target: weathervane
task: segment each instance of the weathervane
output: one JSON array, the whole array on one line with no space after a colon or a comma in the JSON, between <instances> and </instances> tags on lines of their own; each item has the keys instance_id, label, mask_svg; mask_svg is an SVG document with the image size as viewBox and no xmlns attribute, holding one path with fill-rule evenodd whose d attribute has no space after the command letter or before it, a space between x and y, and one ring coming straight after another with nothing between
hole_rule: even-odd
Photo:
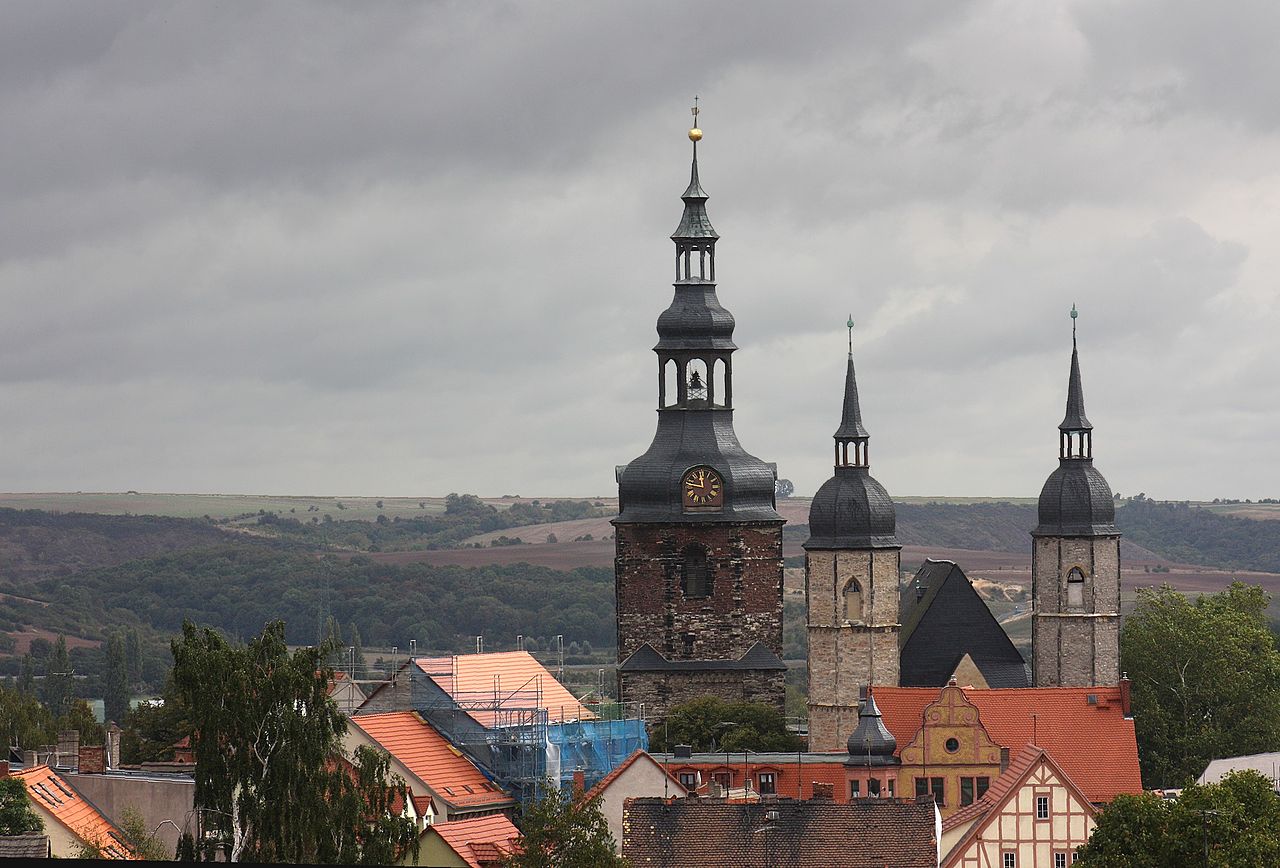
<instances>
[{"instance_id":1,"label":"weathervane","mask_svg":"<svg viewBox=\"0 0 1280 868\"><path fill-rule=\"evenodd\" d=\"M695 94L695 105L691 108L691 112L693 119L693 125L688 134L690 140L694 143L695 151L697 142L702 138L702 132L698 126L698 116L700 113L700 109L698 106L699 98Z\"/></svg>"},{"instance_id":2,"label":"weathervane","mask_svg":"<svg viewBox=\"0 0 1280 868\"><path fill-rule=\"evenodd\" d=\"M848 333L849 351L850 357L852 354L852 330L855 325L850 312L847 323Z\"/></svg>"},{"instance_id":3,"label":"weathervane","mask_svg":"<svg viewBox=\"0 0 1280 868\"><path fill-rule=\"evenodd\" d=\"M1073 344L1076 337L1076 321L1078 317L1078 311L1074 302L1070 314L1072 320L1073 338Z\"/></svg>"}]
</instances>

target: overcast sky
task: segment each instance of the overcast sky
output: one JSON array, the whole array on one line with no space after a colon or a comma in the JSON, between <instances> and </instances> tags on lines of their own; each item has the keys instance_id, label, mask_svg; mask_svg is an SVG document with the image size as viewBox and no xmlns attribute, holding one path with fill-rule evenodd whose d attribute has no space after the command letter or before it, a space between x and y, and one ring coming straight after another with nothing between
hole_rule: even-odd
<instances>
[{"instance_id":1,"label":"overcast sky","mask_svg":"<svg viewBox=\"0 0 1280 868\"><path fill-rule=\"evenodd\" d=\"M117 490L372 495L611 495L615 467L642 453L653 435L657 384L654 321L671 300L671 241L688 175L690 102L701 95L700 174L719 233L719 298L736 315L735 422L742 444L810 494L830 473L831 437L839 418L849 312L874 473L894 495L1035 495L1054 466L1069 363L1071 303L1078 304L1083 377L1097 464L1117 491L1169 498L1279 497L1280 335L1280 3L1259 2L743 2L75 3L19 1L0 6L0 491Z\"/></svg>"}]
</instances>

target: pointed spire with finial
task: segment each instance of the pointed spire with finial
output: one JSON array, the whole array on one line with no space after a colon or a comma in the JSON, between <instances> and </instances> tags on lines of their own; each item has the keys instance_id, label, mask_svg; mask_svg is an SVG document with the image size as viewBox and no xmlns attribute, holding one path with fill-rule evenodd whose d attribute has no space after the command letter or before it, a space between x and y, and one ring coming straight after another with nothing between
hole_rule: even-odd
<instances>
[{"instance_id":1,"label":"pointed spire with finial","mask_svg":"<svg viewBox=\"0 0 1280 868\"><path fill-rule=\"evenodd\" d=\"M852 351L852 334L854 322L850 313L847 323L849 347L842 417L840 426L834 436L838 440L857 440L864 441L869 438L869 434L863 426Z\"/></svg>"},{"instance_id":2,"label":"pointed spire with finial","mask_svg":"<svg viewBox=\"0 0 1280 868\"><path fill-rule=\"evenodd\" d=\"M845 765L898 765L901 761L893 755L897 746L895 738L883 723L882 715L875 702L872 688L868 687L866 699L859 712L859 723L848 739L847 746L849 757Z\"/></svg>"},{"instance_id":3,"label":"pointed spire with finial","mask_svg":"<svg viewBox=\"0 0 1280 868\"><path fill-rule=\"evenodd\" d=\"M1076 323L1078 316L1078 311L1074 303L1070 313L1072 321L1072 336L1073 344L1065 418L1059 426L1060 431L1066 432L1089 431L1092 427L1085 413L1076 337Z\"/></svg>"},{"instance_id":4,"label":"pointed spire with finial","mask_svg":"<svg viewBox=\"0 0 1280 868\"><path fill-rule=\"evenodd\" d=\"M713 240L719 237L710 222L705 209L705 203L709 197L700 185L697 157L697 145L704 135L698 125L698 117L701 111L695 95L695 105L690 109L693 116L693 125L687 134L693 145L693 154L690 183L681 197L685 204L681 222L671 237L678 245L683 240L705 243L704 238Z\"/></svg>"}]
</instances>

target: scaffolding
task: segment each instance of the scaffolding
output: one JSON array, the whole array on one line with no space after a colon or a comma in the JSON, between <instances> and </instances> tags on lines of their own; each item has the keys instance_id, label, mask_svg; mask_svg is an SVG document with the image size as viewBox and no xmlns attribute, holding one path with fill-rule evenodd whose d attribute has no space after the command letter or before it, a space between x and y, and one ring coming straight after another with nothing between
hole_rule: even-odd
<instances>
[{"instance_id":1,"label":"scaffolding","mask_svg":"<svg viewBox=\"0 0 1280 868\"><path fill-rule=\"evenodd\" d=\"M644 720L625 718L622 705L601 703L589 712L595 719L583 719L578 708L548 707L543 686L544 675L538 674L505 686L500 675L494 675L491 686L483 690L458 690L457 656L411 659L382 686L390 691L368 707L368 711L414 710L495 782L524 804L538 797L548 782L565 790L572 786L575 774L581 771L587 788L606 775L637 749L648 749Z\"/></svg>"}]
</instances>

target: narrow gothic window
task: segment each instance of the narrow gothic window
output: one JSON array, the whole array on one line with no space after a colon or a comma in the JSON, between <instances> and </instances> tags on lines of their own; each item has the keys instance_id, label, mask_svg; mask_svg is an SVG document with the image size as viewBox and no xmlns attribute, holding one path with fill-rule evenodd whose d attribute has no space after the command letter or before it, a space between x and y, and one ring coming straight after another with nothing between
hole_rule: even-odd
<instances>
[{"instance_id":1,"label":"narrow gothic window","mask_svg":"<svg viewBox=\"0 0 1280 868\"><path fill-rule=\"evenodd\" d=\"M844 620L851 622L860 622L865 620L863 614L862 589L856 580L852 580L845 587L843 595L844 611Z\"/></svg>"},{"instance_id":2,"label":"narrow gothic window","mask_svg":"<svg viewBox=\"0 0 1280 868\"><path fill-rule=\"evenodd\" d=\"M682 578L681 587L686 598L704 598L711 595L712 587L712 582L706 549L697 545L691 545L684 552L682 563Z\"/></svg>"},{"instance_id":3,"label":"narrow gothic window","mask_svg":"<svg viewBox=\"0 0 1280 868\"><path fill-rule=\"evenodd\" d=\"M1067 577L1067 611L1084 611L1084 576L1080 568L1072 568Z\"/></svg>"}]
</instances>

